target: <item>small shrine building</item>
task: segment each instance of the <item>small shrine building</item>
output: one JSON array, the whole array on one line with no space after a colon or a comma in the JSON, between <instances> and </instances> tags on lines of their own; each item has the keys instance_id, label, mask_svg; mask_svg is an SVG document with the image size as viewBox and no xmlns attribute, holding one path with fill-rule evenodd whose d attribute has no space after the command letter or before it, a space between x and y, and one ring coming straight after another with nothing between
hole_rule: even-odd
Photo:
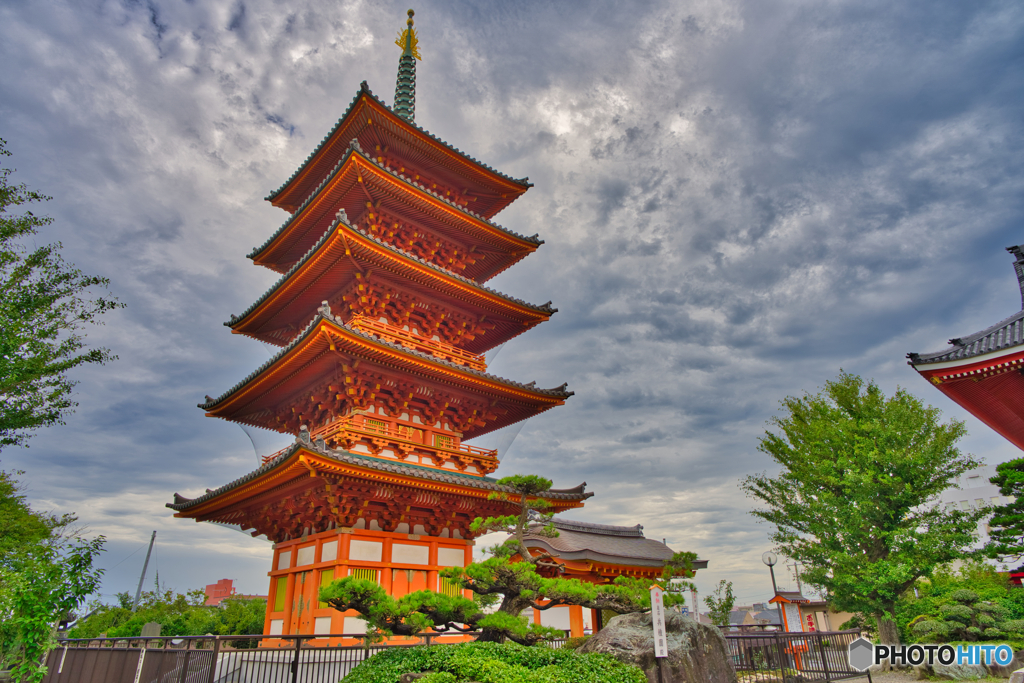
<instances>
[{"instance_id":1,"label":"small shrine building","mask_svg":"<svg viewBox=\"0 0 1024 683\"><path fill-rule=\"evenodd\" d=\"M560 576L600 584L611 583L619 576L653 580L661 577L666 562L675 554L665 543L644 537L642 525L628 526L615 526L576 521L555 517L550 523L559 533L554 537L528 533L523 540L527 548L534 556L545 553L555 556L561 567ZM584 635L584 608L577 606L558 606L544 611L533 609L535 623L568 630L572 636ZM595 631L602 629L602 616L599 610L591 610L591 622ZM694 570L707 568L708 560L697 560L693 562Z\"/></svg>"}]
</instances>

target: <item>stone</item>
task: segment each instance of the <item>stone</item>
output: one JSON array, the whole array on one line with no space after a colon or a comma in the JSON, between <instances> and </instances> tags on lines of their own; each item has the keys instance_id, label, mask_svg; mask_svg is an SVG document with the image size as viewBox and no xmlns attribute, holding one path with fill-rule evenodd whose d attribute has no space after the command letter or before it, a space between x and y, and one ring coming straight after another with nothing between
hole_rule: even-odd
<instances>
[{"instance_id":1,"label":"stone","mask_svg":"<svg viewBox=\"0 0 1024 683\"><path fill-rule=\"evenodd\" d=\"M1022 668L1012 672L1009 677L1009 683L1024 683L1024 668Z\"/></svg>"},{"instance_id":2,"label":"stone","mask_svg":"<svg viewBox=\"0 0 1024 683\"><path fill-rule=\"evenodd\" d=\"M141 637L147 638L151 637L155 638L160 636L162 628L161 624L154 622L148 622L143 625L141 633Z\"/></svg>"},{"instance_id":3,"label":"stone","mask_svg":"<svg viewBox=\"0 0 1024 683\"><path fill-rule=\"evenodd\" d=\"M985 666L981 664L955 664L944 665L936 661L931 667L933 676L941 679L962 681L965 680L975 680L985 678L989 675Z\"/></svg>"},{"instance_id":4,"label":"stone","mask_svg":"<svg viewBox=\"0 0 1024 683\"><path fill-rule=\"evenodd\" d=\"M1008 665L1002 665L994 663L985 665L991 676L1001 678L1011 678L1015 674L1021 674L1018 678L1017 683L1024 683L1024 663L1019 653L1014 652L1014 657Z\"/></svg>"},{"instance_id":5,"label":"stone","mask_svg":"<svg viewBox=\"0 0 1024 683\"><path fill-rule=\"evenodd\" d=\"M650 613L623 614L610 620L606 627L588 639L578 648L577 652L595 652L608 654L625 663L633 664L643 669L649 683L737 683L737 677L729 656L725 638L717 627L701 624L680 614L669 611L665 617L669 656L660 660L654 657L654 643L652 617Z\"/></svg>"}]
</instances>

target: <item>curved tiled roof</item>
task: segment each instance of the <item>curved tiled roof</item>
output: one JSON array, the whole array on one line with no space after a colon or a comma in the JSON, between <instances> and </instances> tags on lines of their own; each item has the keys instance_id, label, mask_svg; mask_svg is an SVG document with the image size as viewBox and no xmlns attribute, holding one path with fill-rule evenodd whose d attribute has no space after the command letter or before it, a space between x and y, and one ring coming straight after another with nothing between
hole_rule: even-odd
<instances>
[{"instance_id":1,"label":"curved tiled roof","mask_svg":"<svg viewBox=\"0 0 1024 683\"><path fill-rule=\"evenodd\" d=\"M565 391L566 384L552 389L537 389L532 383L524 384L496 376L445 360L437 358L432 355L382 340L355 328L337 319L321 307L317 314L295 339L242 380L219 397L197 405L201 409L208 410L227 398L264 372L301 342L321 321L328 320L349 332L381 346L413 356L426 361L515 388L558 398L567 398L575 393Z\"/></svg>"},{"instance_id":2,"label":"curved tiled roof","mask_svg":"<svg viewBox=\"0 0 1024 683\"><path fill-rule=\"evenodd\" d=\"M432 269L440 274L451 277L475 288L506 300L537 311L549 314L557 312L556 308L551 307L551 302L541 305L531 304L523 300L505 294L458 274L387 243L374 236L357 229L345 222L344 225L366 238L402 257L409 259ZM300 259L251 305L239 316L232 315L231 319L223 324L229 327L233 326L253 312L311 258L315 253L328 239L342 221L336 218L325 232Z\"/></svg>"},{"instance_id":3,"label":"curved tiled roof","mask_svg":"<svg viewBox=\"0 0 1024 683\"><path fill-rule=\"evenodd\" d=\"M555 538L527 533L524 540L526 546L542 548L562 560L586 560L618 564L645 566L660 566L674 555L674 551L664 543L643 537L641 524L631 527L603 525L552 518L551 523L560 533ZM705 568L708 562L697 560L692 564L695 569Z\"/></svg>"},{"instance_id":4,"label":"curved tiled roof","mask_svg":"<svg viewBox=\"0 0 1024 683\"><path fill-rule=\"evenodd\" d=\"M309 203L320 193L342 168L346 160L354 153L359 153L364 160L377 166L393 177L448 204L453 208L480 221L485 223L491 227L514 238L538 245L545 243L536 236L524 236L500 225L452 201L448 198L407 177L400 173L394 171L382 163L368 156L360 149L357 141L353 140L348 150L326 177L311 191L309 195L288 219L260 246L255 248L246 257L253 259L270 246L275 239L298 217Z\"/></svg>"},{"instance_id":5,"label":"curved tiled roof","mask_svg":"<svg viewBox=\"0 0 1024 683\"><path fill-rule=\"evenodd\" d=\"M950 339L951 347L941 351L930 353L909 353L908 357L911 365L919 365L968 359L974 357L997 351L1024 345L1024 309L1010 317L991 327L963 338Z\"/></svg>"},{"instance_id":6,"label":"curved tiled roof","mask_svg":"<svg viewBox=\"0 0 1024 683\"><path fill-rule=\"evenodd\" d=\"M279 467L301 448L306 448L338 461L378 471L384 471L434 481L472 486L476 488L498 492L516 493L511 487L499 485L495 478L441 470L413 464L394 463L381 459L323 447L316 443L306 443L298 438L295 443L261 467L227 484L193 499L186 498L175 493L173 503L167 503L166 507L180 511L199 505L257 478ZM552 489L545 494L545 498L553 500L578 500L594 496L584 491L585 484L571 489L562 490Z\"/></svg>"},{"instance_id":7,"label":"curved tiled roof","mask_svg":"<svg viewBox=\"0 0 1024 683\"><path fill-rule=\"evenodd\" d=\"M909 364L916 366L935 363L965 360L975 357L1024 345L1024 310L982 331L960 338L949 339L951 347L938 352L926 353L908 353ZM1024 308L1024 244L1005 248L1015 258L1014 267L1022 297L1022 310Z\"/></svg>"},{"instance_id":8,"label":"curved tiled roof","mask_svg":"<svg viewBox=\"0 0 1024 683\"><path fill-rule=\"evenodd\" d=\"M321 141L314 150L288 179L279 188L268 195L265 199L271 201L285 190L317 155L347 118L358 101L361 95L365 94L386 109L392 111L390 107L372 93L364 80L358 92L342 116L331 130ZM400 120L472 163L502 178L527 188L532 187L527 178L517 179L507 175L478 160L425 130L414 122L399 117Z\"/></svg>"}]
</instances>

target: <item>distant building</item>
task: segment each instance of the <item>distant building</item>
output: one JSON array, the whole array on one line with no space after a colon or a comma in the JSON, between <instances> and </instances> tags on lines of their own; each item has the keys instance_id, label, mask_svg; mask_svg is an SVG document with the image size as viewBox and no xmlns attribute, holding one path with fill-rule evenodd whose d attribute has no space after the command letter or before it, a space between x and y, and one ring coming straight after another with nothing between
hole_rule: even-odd
<instances>
[{"instance_id":1,"label":"distant building","mask_svg":"<svg viewBox=\"0 0 1024 683\"><path fill-rule=\"evenodd\" d=\"M266 600L268 596L262 595L246 595L238 594L234 588L232 579L221 579L215 583L207 585L205 589L206 599L204 605L209 606L219 606L223 600L231 597L247 599L262 599Z\"/></svg>"}]
</instances>

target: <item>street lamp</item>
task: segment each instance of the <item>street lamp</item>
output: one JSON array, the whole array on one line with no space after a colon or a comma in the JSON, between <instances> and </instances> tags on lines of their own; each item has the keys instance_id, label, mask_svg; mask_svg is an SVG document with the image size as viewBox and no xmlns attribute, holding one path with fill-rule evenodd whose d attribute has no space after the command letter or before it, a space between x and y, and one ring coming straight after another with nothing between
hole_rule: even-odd
<instances>
[{"instance_id":1,"label":"street lamp","mask_svg":"<svg viewBox=\"0 0 1024 683\"><path fill-rule=\"evenodd\" d=\"M764 564L768 566L770 570L773 588L773 597L777 597L778 593L773 566L777 563L778 559L777 555L771 551L767 551L762 554L762 560ZM783 630L783 618L781 609L781 605L777 603L777 610L779 614L779 630Z\"/></svg>"}]
</instances>

